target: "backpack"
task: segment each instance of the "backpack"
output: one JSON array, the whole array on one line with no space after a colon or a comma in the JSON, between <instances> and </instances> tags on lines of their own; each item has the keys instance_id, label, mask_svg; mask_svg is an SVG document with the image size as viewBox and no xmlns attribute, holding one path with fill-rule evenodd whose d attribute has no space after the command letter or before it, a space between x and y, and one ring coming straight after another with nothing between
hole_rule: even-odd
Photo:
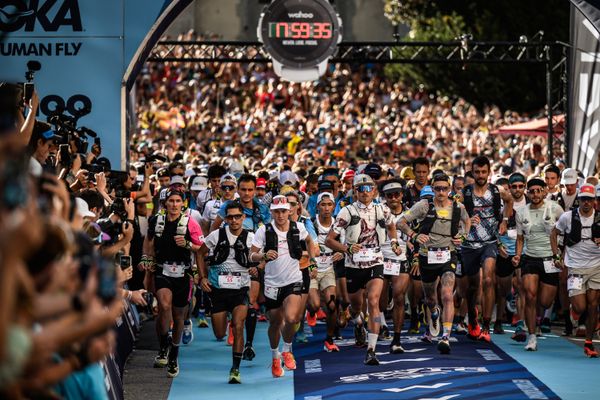
<instances>
[{"instance_id":1,"label":"backpack","mask_svg":"<svg viewBox=\"0 0 600 400\"><path fill-rule=\"evenodd\" d=\"M578 243L582 240L582 230L583 228L581 218L579 214L578 209L573 209L571 219L571 229L568 235L565 235L565 245L569 247L573 246ZM592 236L592 240L600 238L600 213L595 211L592 226L591 224ZM586 226L585 228L589 228L590 226Z\"/></svg>"},{"instance_id":2,"label":"backpack","mask_svg":"<svg viewBox=\"0 0 600 400\"><path fill-rule=\"evenodd\" d=\"M176 235L184 235L187 233L188 225L190 218L190 213L191 212L187 211L183 213L178 222L176 230ZM162 210L157 216L157 220L155 230L155 236L159 238L162 236L166 223L166 213Z\"/></svg>"},{"instance_id":3,"label":"backpack","mask_svg":"<svg viewBox=\"0 0 600 400\"><path fill-rule=\"evenodd\" d=\"M230 248L233 248L235 253L235 260L240 266L248 268L258 265L258 263L251 263L249 259L249 249L247 246L247 242L248 230L242 230L241 234L238 236L233 246L230 246L229 240L227 236L226 228L224 227L219 229L219 235L217 244L213 252L213 256L210 258L209 263L211 266L223 264L227 259L230 253Z\"/></svg>"},{"instance_id":4,"label":"backpack","mask_svg":"<svg viewBox=\"0 0 600 400\"><path fill-rule=\"evenodd\" d=\"M351 244L357 243L361 232L361 218L355 205L354 204L347 206L347 207L351 217L350 221L346 229L346 243ZM380 246L386 242L387 236L387 232L384 217L383 205L377 203L375 206L376 218L376 230L379 243ZM355 214L351 213L353 209L356 213Z\"/></svg>"},{"instance_id":5,"label":"backpack","mask_svg":"<svg viewBox=\"0 0 600 400\"><path fill-rule=\"evenodd\" d=\"M500 192L497 186L489 183L488 188L492 192L493 202L493 206L494 218L499 222L501 222L503 218L501 210L502 204ZM463 203L469 215L469 216L473 216L474 209L473 192L473 185L467 185L463 190Z\"/></svg>"},{"instance_id":6,"label":"backpack","mask_svg":"<svg viewBox=\"0 0 600 400\"><path fill-rule=\"evenodd\" d=\"M419 226L419 233L422 234L429 235L434 224L437 219L441 219L437 215L433 200L428 200L429 209L425 218L421 222ZM455 237L458 235L460 222L461 211L459 205L456 201L453 201L451 221L451 237Z\"/></svg>"},{"instance_id":7,"label":"backpack","mask_svg":"<svg viewBox=\"0 0 600 400\"><path fill-rule=\"evenodd\" d=\"M297 260L301 260L303 248L300 238L300 233L295 221L290 221L290 226L287 233L287 239L290 257ZM265 225L265 233L266 237L265 242L265 253L270 250L278 251L278 237L275 231L272 223ZM306 246L305 242L303 246Z\"/></svg>"}]
</instances>

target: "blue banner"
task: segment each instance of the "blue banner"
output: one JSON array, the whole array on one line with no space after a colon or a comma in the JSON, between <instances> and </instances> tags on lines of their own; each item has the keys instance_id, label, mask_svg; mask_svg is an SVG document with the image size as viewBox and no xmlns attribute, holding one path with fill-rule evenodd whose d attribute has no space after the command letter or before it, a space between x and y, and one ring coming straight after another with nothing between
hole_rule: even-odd
<instances>
[{"instance_id":1,"label":"blue banner","mask_svg":"<svg viewBox=\"0 0 600 400\"><path fill-rule=\"evenodd\" d=\"M127 95L124 82L133 80L135 76L125 76L127 70L137 72L136 66L144 62L143 52L137 51L141 47L146 48L154 45L154 38L160 35L181 9L172 7L180 3L189 4L191 0L0 0L0 81L24 82L27 61L38 60L42 67L35 75L34 83L41 101L38 118L43 120L57 108L64 108L66 114L90 105L91 111L79 119L79 124L97 132L102 141L102 153L111 160L114 169L125 166L127 155L127 132L125 118ZM153 27L159 19L164 21L159 32ZM177 9L167 19L164 14L170 9Z\"/></svg>"}]
</instances>

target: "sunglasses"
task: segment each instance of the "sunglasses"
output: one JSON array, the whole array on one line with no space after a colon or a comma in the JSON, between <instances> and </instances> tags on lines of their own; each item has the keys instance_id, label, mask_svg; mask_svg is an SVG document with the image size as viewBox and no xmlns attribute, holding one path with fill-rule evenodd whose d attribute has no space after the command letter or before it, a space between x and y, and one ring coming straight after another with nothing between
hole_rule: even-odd
<instances>
[{"instance_id":1,"label":"sunglasses","mask_svg":"<svg viewBox=\"0 0 600 400\"><path fill-rule=\"evenodd\" d=\"M538 194L543 192L543 189L539 189L538 188L534 189L529 189L527 192L530 194Z\"/></svg>"},{"instance_id":2,"label":"sunglasses","mask_svg":"<svg viewBox=\"0 0 600 400\"><path fill-rule=\"evenodd\" d=\"M361 185L357 187L357 191L361 193L367 192L368 193L372 192L374 188L372 185Z\"/></svg>"},{"instance_id":3,"label":"sunglasses","mask_svg":"<svg viewBox=\"0 0 600 400\"><path fill-rule=\"evenodd\" d=\"M385 197L388 198L399 198L401 197L401 193L399 192L392 192L388 193L385 193Z\"/></svg>"},{"instance_id":4,"label":"sunglasses","mask_svg":"<svg viewBox=\"0 0 600 400\"><path fill-rule=\"evenodd\" d=\"M235 190L235 186L220 186L221 190L226 191L231 191Z\"/></svg>"},{"instance_id":5,"label":"sunglasses","mask_svg":"<svg viewBox=\"0 0 600 400\"><path fill-rule=\"evenodd\" d=\"M288 202L292 208L293 207L294 207L298 205L298 202Z\"/></svg>"},{"instance_id":6,"label":"sunglasses","mask_svg":"<svg viewBox=\"0 0 600 400\"><path fill-rule=\"evenodd\" d=\"M243 214L235 214L233 215L228 215L227 214L226 219L231 220L238 220L242 218L243 216Z\"/></svg>"},{"instance_id":7,"label":"sunglasses","mask_svg":"<svg viewBox=\"0 0 600 400\"><path fill-rule=\"evenodd\" d=\"M446 186L443 187L439 186L434 186L433 189L436 192L445 192L450 190L450 187Z\"/></svg>"},{"instance_id":8,"label":"sunglasses","mask_svg":"<svg viewBox=\"0 0 600 400\"><path fill-rule=\"evenodd\" d=\"M513 184L512 186L511 184L511 188L514 189L524 189L525 187L526 186L522 184L520 185Z\"/></svg>"},{"instance_id":9,"label":"sunglasses","mask_svg":"<svg viewBox=\"0 0 600 400\"><path fill-rule=\"evenodd\" d=\"M579 197L579 201L582 202L586 201L593 202L596 200L594 198L586 197Z\"/></svg>"}]
</instances>

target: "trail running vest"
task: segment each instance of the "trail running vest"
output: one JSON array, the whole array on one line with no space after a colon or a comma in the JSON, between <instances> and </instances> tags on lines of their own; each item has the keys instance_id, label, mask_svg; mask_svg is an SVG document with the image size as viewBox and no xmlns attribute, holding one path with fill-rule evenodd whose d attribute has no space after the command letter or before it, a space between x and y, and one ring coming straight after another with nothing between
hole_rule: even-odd
<instances>
[{"instance_id":1,"label":"trail running vest","mask_svg":"<svg viewBox=\"0 0 600 400\"><path fill-rule=\"evenodd\" d=\"M421 222L419 226L419 233L422 234L429 235L434 224L437 219L443 219L438 217L434 204L433 200L429 200L429 209L425 218ZM461 212L459 205L456 201L453 201L451 221L451 237L456 237L459 231L459 226L460 222Z\"/></svg>"},{"instance_id":2,"label":"trail running vest","mask_svg":"<svg viewBox=\"0 0 600 400\"><path fill-rule=\"evenodd\" d=\"M570 247L578 243L582 240L582 228L591 228L592 232L592 240L600 238L600 213L594 211L593 222L591 226L582 226L582 222L577 208L572 210L571 225L571 229L569 234L565 235L565 245Z\"/></svg>"},{"instance_id":3,"label":"trail running vest","mask_svg":"<svg viewBox=\"0 0 600 400\"><path fill-rule=\"evenodd\" d=\"M217 244L213 252L213 255L209 261L211 266L223 264L226 261L230 253L230 248L233 248L235 253L235 259L238 264L243 267L249 268L257 265L259 263L251 263L249 259L249 249L247 245L248 230L243 230L231 247L230 245L225 226L219 229L219 235Z\"/></svg>"},{"instance_id":4,"label":"trail running vest","mask_svg":"<svg viewBox=\"0 0 600 400\"><path fill-rule=\"evenodd\" d=\"M345 237L347 244L357 244L361 231L361 225L360 223L361 219L356 206L353 204L348 207L351 218L350 222L346 228ZM376 214L376 230L379 246L383 245L386 241L387 237L387 232L385 223L383 206L379 204L374 205ZM356 213L357 214L353 214L352 210Z\"/></svg>"},{"instance_id":5,"label":"trail running vest","mask_svg":"<svg viewBox=\"0 0 600 400\"><path fill-rule=\"evenodd\" d=\"M497 186L489 183L488 188L492 192L493 202L493 210L495 219L499 222L503 221L502 220L502 214L501 209L502 205L501 198L499 190ZM473 189L473 185L467 185L463 190L464 198L463 203L470 217L472 217L474 212Z\"/></svg>"},{"instance_id":6,"label":"trail running vest","mask_svg":"<svg viewBox=\"0 0 600 400\"><path fill-rule=\"evenodd\" d=\"M300 233L295 221L290 221L290 225L287 234L287 240L290 257L297 260L301 260L303 248L300 238ZM270 250L278 251L278 237L271 222L270 224L265 225L266 230L265 233L266 237L265 248L265 253Z\"/></svg>"}]
</instances>

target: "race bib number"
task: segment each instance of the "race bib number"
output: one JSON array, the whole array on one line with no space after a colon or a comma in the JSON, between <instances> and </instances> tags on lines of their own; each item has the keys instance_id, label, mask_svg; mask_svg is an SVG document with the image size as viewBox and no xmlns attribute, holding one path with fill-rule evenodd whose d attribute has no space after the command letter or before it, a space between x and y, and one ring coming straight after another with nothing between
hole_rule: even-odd
<instances>
[{"instance_id":1,"label":"race bib number","mask_svg":"<svg viewBox=\"0 0 600 400\"><path fill-rule=\"evenodd\" d=\"M357 263L362 262L371 262L376 260L378 253L374 248L362 248L362 249L357 252L358 253L353 254L353 262Z\"/></svg>"},{"instance_id":2,"label":"race bib number","mask_svg":"<svg viewBox=\"0 0 600 400\"><path fill-rule=\"evenodd\" d=\"M275 287L265 286L264 289L264 293L265 297L266 297L273 300L277 300L278 296L279 288Z\"/></svg>"},{"instance_id":3,"label":"race bib number","mask_svg":"<svg viewBox=\"0 0 600 400\"><path fill-rule=\"evenodd\" d=\"M164 264L163 267L163 275L174 278L179 278L184 276L185 272L185 265L169 264Z\"/></svg>"},{"instance_id":4,"label":"race bib number","mask_svg":"<svg viewBox=\"0 0 600 400\"><path fill-rule=\"evenodd\" d=\"M384 263L384 274L387 275L398 276L400 273L401 267L401 263L397 261L387 260Z\"/></svg>"},{"instance_id":5,"label":"race bib number","mask_svg":"<svg viewBox=\"0 0 600 400\"><path fill-rule=\"evenodd\" d=\"M507 232L507 237L512 240L516 240L517 238L517 230L513 228L514 229L508 229Z\"/></svg>"},{"instance_id":6,"label":"race bib number","mask_svg":"<svg viewBox=\"0 0 600 400\"><path fill-rule=\"evenodd\" d=\"M223 273L225 274L219 274L218 279L218 283L220 288L225 289L240 289L242 286L242 278L241 274Z\"/></svg>"},{"instance_id":7,"label":"race bib number","mask_svg":"<svg viewBox=\"0 0 600 400\"><path fill-rule=\"evenodd\" d=\"M462 275L462 266L461 262L457 262L455 273L455 274L459 276Z\"/></svg>"},{"instance_id":8,"label":"race bib number","mask_svg":"<svg viewBox=\"0 0 600 400\"><path fill-rule=\"evenodd\" d=\"M443 264L449 262L451 258L451 253L449 249L429 249L428 254L428 264L432 265L433 264Z\"/></svg>"},{"instance_id":9,"label":"race bib number","mask_svg":"<svg viewBox=\"0 0 600 400\"><path fill-rule=\"evenodd\" d=\"M583 277L582 277L578 275L570 275L568 278L567 282L567 286L568 290L581 290L583 287Z\"/></svg>"},{"instance_id":10,"label":"race bib number","mask_svg":"<svg viewBox=\"0 0 600 400\"><path fill-rule=\"evenodd\" d=\"M556 267L553 259L546 259L544 260L543 261L544 269L546 273L556 273L560 272L560 269Z\"/></svg>"},{"instance_id":11,"label":"race bib number","mask_svg":"<svg viewBox=\"0 0 600 400\"><path fill-rule=\"evenodd\" d=\"M327 256L320 256L316 258L318 269L322 270L326 270L332 267L333 265L333 258L332 254Z\"/></svg>"}]
</instances>

